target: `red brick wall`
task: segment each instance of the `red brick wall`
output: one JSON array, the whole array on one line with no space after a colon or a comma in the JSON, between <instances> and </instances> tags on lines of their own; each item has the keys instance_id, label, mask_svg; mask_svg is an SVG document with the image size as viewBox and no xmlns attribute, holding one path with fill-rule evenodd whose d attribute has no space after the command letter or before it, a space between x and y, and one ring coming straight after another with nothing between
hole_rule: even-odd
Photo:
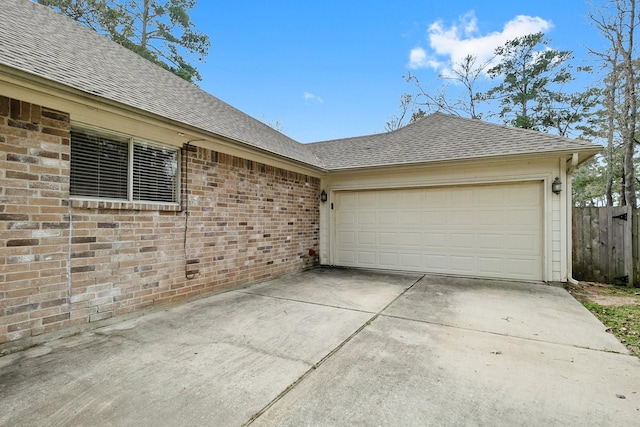
<instances>
[{"instance_id":1,"label":"red brick wall","mask_svg":"<svg viewBox=\"0 0 640 427\"><path fill-rule=\"evenodd\" d=\"M0 97L0 199L0 343L107 318L153 305L176 301L206 293L227 289L317 265L319 230L319 179L196 147L183 150L182 187L189 190L188 213L172 206L69 200L69 115L35 105ZM184 245L187 219L186 260ZM183 193L183 208L187 206Z\"/></svg>"}]
</instances>

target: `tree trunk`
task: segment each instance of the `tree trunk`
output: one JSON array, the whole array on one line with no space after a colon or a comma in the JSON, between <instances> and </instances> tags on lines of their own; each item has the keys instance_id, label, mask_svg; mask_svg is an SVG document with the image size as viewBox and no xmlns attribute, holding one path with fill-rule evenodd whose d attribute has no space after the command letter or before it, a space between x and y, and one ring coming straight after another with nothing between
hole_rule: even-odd
<instances>
[{"instance_id":1,"label":"tree trunk","mask_svg":"<svg viewBox=\"0 0 640 427\"><path fill-rule=\"evenodd\" d=\"M148 41L147 38L147 29L149 17L149 0L143 0L143 12L141 22L141 47L146 50Z\"/></svg>"},{"instance_id":2,"label":"tree trunk","mask_svg":"<svg viewBox=\"0 0 640 427\"><path fill-rule=\"evenodd\" d=\"M624 154L623 169L625 186L624 189L626 204L636 208L635 175L634 177L633 158L635 143L636 120L637 114L636 83L635 70L633 58L634 50L634 35L636 23L636 0L630 0L630 7L627 49L623 50L624 54L625 78L625 99L627 106L627 112L625 133L624 140Z\"/></svg>"},{"instance_id":3,"label":"tree trunk","mask_svg":"<svg viewBox=\"0 0 640 427\"><path fill-rule=\"evenodd\" d=\"M607 141L606 160L607 164L606 177L606 188L605 192L606 200L606 206L613 207L613 175L614 149L613 144L614 140L615 112L615 96L617 84L617 67L614 63L613 66L612 81L606 91L607 115Z\"/></svg>"}]
</instances>

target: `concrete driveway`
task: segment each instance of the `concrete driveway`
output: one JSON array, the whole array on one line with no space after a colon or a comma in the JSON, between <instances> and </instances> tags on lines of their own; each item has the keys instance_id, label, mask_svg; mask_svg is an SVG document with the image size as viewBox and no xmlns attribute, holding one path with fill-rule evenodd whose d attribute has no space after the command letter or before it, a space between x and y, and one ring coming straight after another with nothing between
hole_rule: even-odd
<instances>
[{"instance_id":1,"label":"concrete driveway","mask_svg":"<svg viewBox=\"0 0 640 427\"><path fill-rule=\"evenodd\" d=\"M136 425L216 425L315 425L563 425L637 425L640 418L640 360L627 354L625 348L585 309L563 289L545 285L323 268L296 274L167 309L58 340L0 358L0 425Z\"/></svg>"}]
</instances>

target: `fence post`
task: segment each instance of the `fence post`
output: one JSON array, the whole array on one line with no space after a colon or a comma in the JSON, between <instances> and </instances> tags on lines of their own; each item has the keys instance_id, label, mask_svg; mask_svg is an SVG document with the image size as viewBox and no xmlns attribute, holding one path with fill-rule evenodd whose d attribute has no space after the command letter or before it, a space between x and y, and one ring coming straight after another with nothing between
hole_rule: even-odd
<instances>
[{"instance_id":1,"label":"fence post","mask_svg":"<svg viewBox=\"0 0 640 427\"><path fill-rule=\"evenodd\" d=\"M625 266L625 271L628 272L628 286L633 287L634 285L634 278L633 247L633 235L632 231L633 215L633 211L631 206L627 206L627 216L628 220L626 221L624 226L625 232L625 260L624 258Z\"/></svg>"},{"instance_id":2,"label":"fence post","mask_svg":"<svg viewBox=\"0 0 640 427\"><path fill-rule=\"evenodd\" d=\"M631 286L636 286L640 287L640 209L632 209L630 217L632 240L632 263L631 278L632 282Z\"/></svg>"}]
</instances>

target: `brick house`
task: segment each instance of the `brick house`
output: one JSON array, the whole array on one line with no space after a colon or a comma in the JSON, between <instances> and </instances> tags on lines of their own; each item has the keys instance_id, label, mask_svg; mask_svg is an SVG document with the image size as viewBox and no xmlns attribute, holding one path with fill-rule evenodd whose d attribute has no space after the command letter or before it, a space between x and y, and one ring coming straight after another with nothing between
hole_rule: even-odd
<instances>
[{"instance_id":1,"label":"brick house","mask_svg":"<svg viewBox=\"0 0 640 427\"><path fill-rule=\"evenodd\" d=\"M130 313L155 305L183 300L322 265L404 270L533 281L566 281L570 276L571 170L600 149L584 142L438 114L391 133L302 145L172 74L49 9L27 0L4 0L0 18L0 344ZM561 192L551 186L556 178L564 185Z\"/></svg>"}]
</instances>

